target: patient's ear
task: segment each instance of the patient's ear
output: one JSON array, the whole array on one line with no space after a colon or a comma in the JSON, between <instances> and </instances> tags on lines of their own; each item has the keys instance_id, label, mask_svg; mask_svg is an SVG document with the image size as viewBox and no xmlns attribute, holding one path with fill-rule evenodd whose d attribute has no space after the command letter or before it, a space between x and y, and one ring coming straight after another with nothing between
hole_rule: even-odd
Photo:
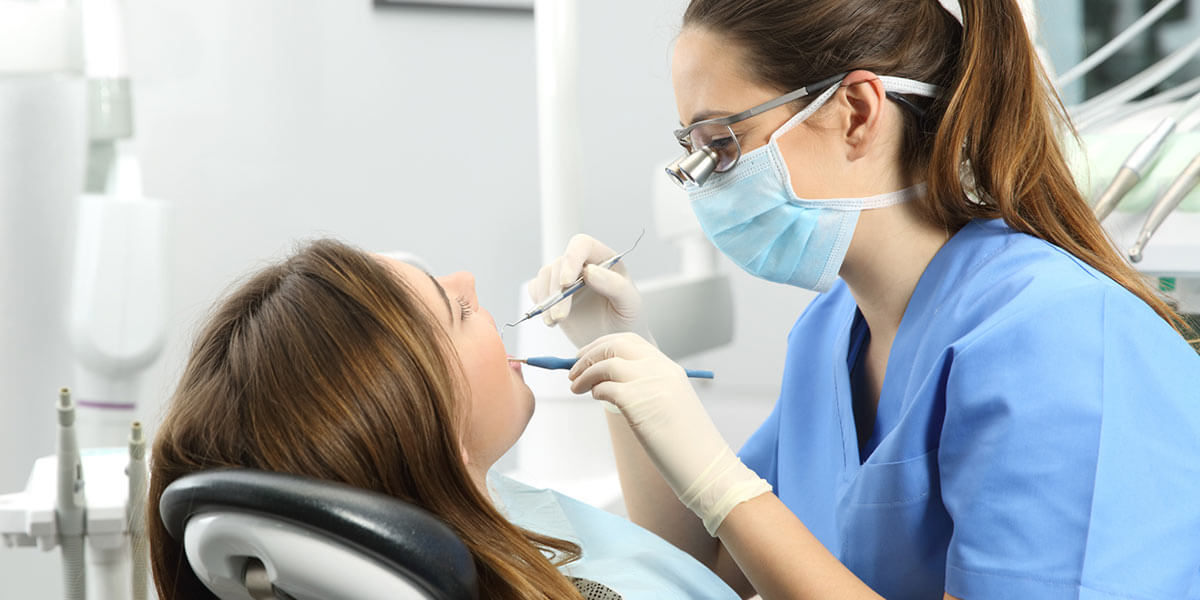
<instances>
[{"instance_id":1,"label":"patient's ear","mask_svg":"<svg viewBox=\"0 0 1200 600\"><path fill-rule=\"evenodd\" d=\"M460 441L460 452L462 460L464 465L471 465L470 455L468 451L465 446Z\"/></svg>"}]
</instances>

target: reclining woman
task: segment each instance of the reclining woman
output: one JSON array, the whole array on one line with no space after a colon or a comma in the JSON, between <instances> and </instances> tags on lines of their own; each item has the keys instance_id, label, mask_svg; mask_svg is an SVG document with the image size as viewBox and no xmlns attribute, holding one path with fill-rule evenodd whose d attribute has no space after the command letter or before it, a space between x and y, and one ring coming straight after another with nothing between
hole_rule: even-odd
<instances>
[{"instance_id":1,"label":"reclining woman","mask_svg":"<svg viewBox=\"0 0 1200 600\"><path fill-rule=\"evenodd\" d=\"M400 260L369 254L333 240L319 240L252 276L224 300L200 333L153 445L147 524L155 585L162 600L213 598L184 560L182 543L170 537L158 516L158 502L167 485L186 474L214 468L245 467L326 479L384 493L431 511L457 533L474 557L480 587L486 598L577 598L596 581L627 598L737 598L713 573L684 553L628 521L556 494L550 503L544 493L487 473L493 464L516 442L532 415L534 402L517 364L510 364L492 318L478 304L472 276L461 272L440 279Z\"/></svg>"}]
</instances>

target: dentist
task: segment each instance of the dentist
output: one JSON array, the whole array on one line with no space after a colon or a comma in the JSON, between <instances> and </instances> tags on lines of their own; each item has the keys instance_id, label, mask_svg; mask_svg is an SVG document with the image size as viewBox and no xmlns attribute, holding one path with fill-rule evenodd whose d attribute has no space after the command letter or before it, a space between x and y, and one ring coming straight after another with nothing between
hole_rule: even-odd
<instances>
[{"instance_id":1,"label":"dentist","mask_svg":"<svg viewBox=\"0 0 1200 600\"><path fill-rule=\"evenodd\" d=\"M1200 358L1185 340L1186 324L1113 249L1073 181L1058 140L1065 114L1037 60L1015 0L691 0L671 64L684 154L668 174L687 187L694 211L710 240L738 266L763 280L820 291L789 333L781 394L773 412L737 455L723 440L679 367L647 341L637 290L623 271L593 267L614 252L593 238L578 236L529 286L538 302L582 274L589 288L545 315L581 348L570 386L617 407L608 417L630 517L701 560L742 594L772 598L1200 598Z\"/></svg>"}]
</instances>

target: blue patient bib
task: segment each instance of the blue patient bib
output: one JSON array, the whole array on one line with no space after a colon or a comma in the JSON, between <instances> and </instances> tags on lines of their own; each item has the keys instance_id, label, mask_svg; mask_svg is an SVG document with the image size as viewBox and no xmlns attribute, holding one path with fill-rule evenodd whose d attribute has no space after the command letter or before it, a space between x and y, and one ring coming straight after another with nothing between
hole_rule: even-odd
<instances>
[{"instance_id":1,"label":"blue patient bib","mask_svg":"<svg viewBox=\"0 0 1200 600\"><path fill-rule=\"evenodd\" d=\"M713 572L689 555L651 532L623 518L551 490L538 489L491 472L488 482L498 508L514 524L529 530L578 543L582 550L580 559L559 568L564 575L596 581L619 593L624 599L735 600L739 597Z\"/></svg>"}]
</instances>

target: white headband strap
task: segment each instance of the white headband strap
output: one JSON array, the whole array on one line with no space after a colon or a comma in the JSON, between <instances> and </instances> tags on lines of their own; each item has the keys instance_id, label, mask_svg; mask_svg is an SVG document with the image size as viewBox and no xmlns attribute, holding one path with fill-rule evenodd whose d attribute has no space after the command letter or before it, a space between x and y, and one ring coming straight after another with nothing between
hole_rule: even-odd
<instances>
[{"instance_id":1,"label":"white headband strap","mask_svg":"<svg viewBox=\"0 0 1200 600\"><path fill-rule=\"evenodd\" d=\"M960 24L965 26L962 11L961 5L959 0L938 0L943 9L956 19Z\"/></svg>"}]
</instances>

